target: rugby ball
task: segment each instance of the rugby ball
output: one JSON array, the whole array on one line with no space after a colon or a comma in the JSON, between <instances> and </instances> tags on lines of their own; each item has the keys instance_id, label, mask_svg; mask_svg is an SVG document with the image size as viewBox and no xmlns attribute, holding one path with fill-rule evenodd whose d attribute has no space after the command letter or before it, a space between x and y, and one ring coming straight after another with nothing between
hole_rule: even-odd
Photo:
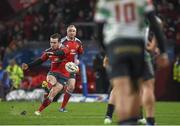
<instances>
[{"instance_id":1,"label":"rugby ball","mask_svg":"<svg viewBox=\"0 0 180 126\"><path fill-rule=\"evenodd\" d=\"M65 69L70 73L77 73L79 71L79 67L74 63L73 62L69 62L65 64Z\"/></svg>"}]
</instances>

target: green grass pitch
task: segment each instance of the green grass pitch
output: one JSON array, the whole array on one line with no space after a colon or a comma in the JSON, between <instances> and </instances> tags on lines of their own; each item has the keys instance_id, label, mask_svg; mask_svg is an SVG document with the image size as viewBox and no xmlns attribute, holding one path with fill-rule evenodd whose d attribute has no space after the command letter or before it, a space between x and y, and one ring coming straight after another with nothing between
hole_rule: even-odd
<instances>
[{"instance_id":1,"label":"green grass pitch","mask_svg":"<svg viewBox=\"0 0 180 126\"><path fill-rule=\"evenodd\" d=\"M57 125L55 124L62 125L103 125L104 113L105 115L106 107L106 103L71 103L68 104L68 111L69 112L65 113L58 112L58 108L60 105L60 103L53 103L49 106L43 111L41 116L36 116L34 115L34 111L39 107L40 103L38 102L0 102L0 124L3 125L8 125L12 124L21 125L19 124L28 125L39 125L37 124L46 125ZM157 124L166 125L180 125L180 104L177 102L157 102L156 107L156 120ZM116 118L115 117L112 124L116 124ZM26 111L26 114L24 115L21 114L22 111Z\"/></svg>"}]
</instances>

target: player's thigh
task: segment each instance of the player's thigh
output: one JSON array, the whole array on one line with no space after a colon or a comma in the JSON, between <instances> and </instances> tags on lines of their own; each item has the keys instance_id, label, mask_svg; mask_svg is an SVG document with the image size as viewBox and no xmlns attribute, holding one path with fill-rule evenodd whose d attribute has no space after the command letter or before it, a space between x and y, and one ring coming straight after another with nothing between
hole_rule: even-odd
<instances>
[{"instance_id":1,"label":"player's thigh","mask_svg":"<svg viewBox=\"0 0 180 126\"><path fill-rule=\"evenodd\" d=\"M49 72L47 76L48 77L50 77L49 81L50 79L53 84L55 83L56 85L57 82L63 85L66 85L68 80L68 78L64 76L59 73L53 72ZM47 81L48 81L48 80L47 79Z\"/></svg>"},{"instance_id":2,"label":"player's thigh","mask_svg":"<svg viewBox=\"0 0 180 126\"><path fill-rule=\"evenodd\" d=\"M131 92L131 83L132 85L130 78L131 77L125 76L118 76L120 77L116 77L112 79L113 87L113 93L112 91L114 97L116 94L116 92L120 93L120 96L126 96L124 95L129 96L127 95L131 94L132 90Z\"/></svg>"},{"instance_id":3,"label":"player's thigh","mask_svg":"<svg viewBox=\"0 0 180 126\"><path fill-rule=\"evenodd\" d=\"M51 75L47 75L46 79L47 81L48 82L53 85L55 85L57 82L57 80L55 76Z\"/></svg>"},{"instance_id":4,"label":"player's thigh","mask_svg":"<svg viewBox=\"0 0 180 126\"><path fill-rule=\"evenodd\" d=\"M112 78L122 76L129 76L132 78L136 77L136 78L141 76L143 70L144 56L144 45L143 40L139 39L133 39L121 38L113 41L112 42L112 43L107 46L107 49L110 65L109 75L111 79Z\"/></svg>"}]
</instances>

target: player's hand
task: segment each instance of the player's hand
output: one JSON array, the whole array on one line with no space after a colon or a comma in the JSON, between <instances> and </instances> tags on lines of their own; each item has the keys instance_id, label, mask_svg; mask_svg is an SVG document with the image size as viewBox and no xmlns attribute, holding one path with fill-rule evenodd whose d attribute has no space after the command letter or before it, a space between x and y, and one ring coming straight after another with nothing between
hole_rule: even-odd
<instances>
[{"instance_id":1,"label":"player's hand","mask_svg":"<svg viewBox=\"0 0 180 126\"><path fill-rule=\"evenodd\" d=\"M109 59L106 55L103 60L103 67L105 67L106 68L109 64Z\"/></svg>"},{"instance_id":2,"label":"player's hand","mask_svg":"<svg viewBox=\"0 0 180 126\"><path fill-rule=\"evenodd\" d=\"M146 49L150 52L155 52L157 45L156 46L156 41L149 41L146 46Z\"/></svg>"},{"instance_id":3,"label":"player's hand","mask_svg":"<svg viewBox=\"0 0 180 126\"><path fill-rule=\"evenodd\" d=\"M74 63L77 65L81 64L80 63L79 59L76 59Z\"/></svg>"},{"instance_id":4,"label":"player's hand","mask_svg":"<svg viewBox=\"0 0 180 126\"><path fill-rule=\"evenodd\" d=\"M160 55L160 52L159 48L156 47L154 54L156 55Z\"/></svg>"},{"instance_id":5,"label":"player's hand","mask_svg":"<svg viewBox=\"0 0 180 126\"><path fill-rule=\"evenodd\" d=\"M27 70L29 68L28 64L24 63L22 65L22 69L25 70Z\"/></svg>"},{"instance_id":6,"label":"player's hand","mask_svg":"<svg viewBox=\"0 0 180 126\"><path fill-rule=\"evenodd\" d=\"M160 54L160 55L156 57L156 61L157 65L161 68L166 67L170 64L169 63L168 57L166 53L162 53L164 54Z\"/></svg>"}]
</instances>

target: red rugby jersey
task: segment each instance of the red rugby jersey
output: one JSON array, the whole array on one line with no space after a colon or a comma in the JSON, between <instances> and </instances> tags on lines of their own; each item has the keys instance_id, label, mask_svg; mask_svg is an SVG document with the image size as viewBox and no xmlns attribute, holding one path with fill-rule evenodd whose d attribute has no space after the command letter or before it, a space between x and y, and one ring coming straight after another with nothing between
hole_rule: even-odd
<instances>
[{"instance_id":1,"label":"red rugby jersey","mask_svg":"<svg viewBox=\"0 0 180 126\"><path fill-rule=\"evenodd\" d=\"M78 57L79 55L83 53L83 47L81 42L78 38L74 37L76 38L73 40L68 39L67 35L66 37L65 37L61 39L61 43L65 46L69 48L70 52L67 56L66 59L67 57L68 62L75 62L75 61Z\"/></svg>"},{"instance_id":2,"label":"red rugby jersey","mask_svg":"<svg viewBox=\"0 0 180 126\"><path fill-rule=\"evenodd\" d=\"M70 51L67 47L61 46L60 48L56 50L52 50L51 48L46 50L45 51L42 55L41 58L43 62L47 61L49 59L51 61L51 65L50 70L51 72L55 72L60 74L66 77L69 77L69 73L67 72L65 68L65 64L67 63L67 56L69 55ZM47 55L46 52L54 52L59 50L64 52L64 55L57 56L53 55Z\"/></svg>"}]
</instances>

